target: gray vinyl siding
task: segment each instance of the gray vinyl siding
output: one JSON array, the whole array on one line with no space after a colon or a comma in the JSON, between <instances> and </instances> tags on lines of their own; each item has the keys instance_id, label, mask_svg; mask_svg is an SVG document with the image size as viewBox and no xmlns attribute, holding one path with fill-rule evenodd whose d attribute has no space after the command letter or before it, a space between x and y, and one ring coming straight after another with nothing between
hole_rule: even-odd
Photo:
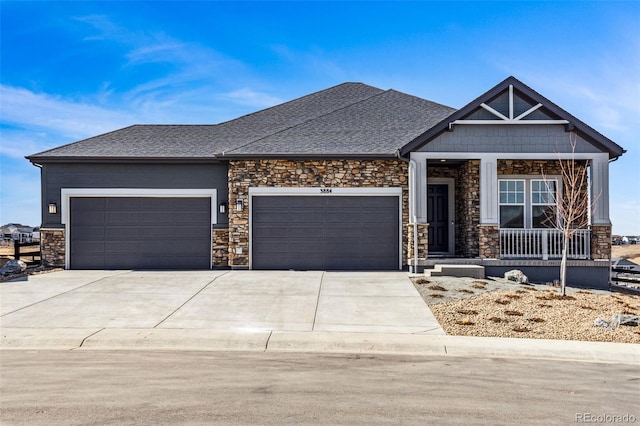
<instances>
[{"instance_id":1,"label":"gray vinyl siding","mask_svg":"<svg viewBox=\"0 0 640 426\"><path fill-rule=\"evenodd\" d=\"M42 226L54 228L61 227L61 213L59 208L56 215L48 214L48 203L54 202L61 206L61 188L114 188L179 189L196 189L215 188L217 192L218 202L226 201L228 197L228 168L226 164L138 164L132 163L112 164L90 163L50 163L42 165ZM228 227L227 214L218 214L216 227Z\"/></svg>"},{"instance_id":2,"label":"gray vinyl siding","mask_svg":"<svg viewBox=\"0 0 640 426\"><path fill-rule=\"evenodd\" d=\"M420 152L468 152L489 153L493 152L508 153L567 153L572 151L569 142L570 133L566 132L563 125L471 125L461 124L454 126L453 132L445 132L419 149ZM601 151L593 145L578 136L578 142L576 148L576 153L597 153Z\"/></svg>"}]
</instances>

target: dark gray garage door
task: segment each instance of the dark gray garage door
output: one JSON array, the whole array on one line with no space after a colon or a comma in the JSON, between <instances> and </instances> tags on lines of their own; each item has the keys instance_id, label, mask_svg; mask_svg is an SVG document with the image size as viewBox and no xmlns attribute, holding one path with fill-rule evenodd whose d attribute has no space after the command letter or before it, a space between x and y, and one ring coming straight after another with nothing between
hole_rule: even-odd
<instances>
[{"instance_id":1,"label":"dark gray garage door","mask_svg":"<svg viewBox=\"0 0 640 426\"><path fill-rule=\"evenodd\" d=\"M252 198L252 267L256 269L304 269L327 270L397 270L399 266L399 197L374 196L257 196Z\"/></svg>"},{"instance_id":2,"label":"dark gray garage door","mask_svg":"<svg viewBox=\"0 0 640 426\"><path fill-rule=\"evenodd\" d=\"M211 202L210 198L128 198L112 197L86 198L70 198L70 265L72 269L204 269L210 268Z\"/></svg>"}]
</instances>

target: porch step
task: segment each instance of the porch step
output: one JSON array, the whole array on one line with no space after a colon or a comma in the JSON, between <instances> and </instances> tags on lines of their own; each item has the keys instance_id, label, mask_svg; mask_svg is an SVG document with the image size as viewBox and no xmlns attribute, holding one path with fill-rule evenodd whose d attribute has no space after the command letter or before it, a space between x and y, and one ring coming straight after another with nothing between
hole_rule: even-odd
<instances>
[{"instance_id":1,"label":"porch step","mask_svg":"<svg viewBox=\"0 0 640 426\"><path fill-rule=\"evenodd\" d=\"M438 265L434 265L434 269L425 269L424 272L425 276L432 277L441 276L468 277L481 279L485 279L485 271L484 266L476 265L454 264L440 264Z\"/></svg>"}]
</instances>

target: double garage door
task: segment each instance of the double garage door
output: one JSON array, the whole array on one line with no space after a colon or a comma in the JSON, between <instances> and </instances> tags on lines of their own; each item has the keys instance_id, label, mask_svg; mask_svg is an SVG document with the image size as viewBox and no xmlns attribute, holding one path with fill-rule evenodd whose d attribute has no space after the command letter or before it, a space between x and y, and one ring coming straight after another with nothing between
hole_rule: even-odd
<instances>
[{"instance_id":1,"label":"double garage door","mask_svg":"<svg viewBox=\"0 0 640 426\"><path fill-rule=\"evenodd\" d=\"M211 254L211 199L206 197L196 198L114 197L74 197L70 200L70 268L75 269L209 269Z\"/></svg>"},{"instance_id":2,"label":"double garage door","mask_svg":"<svg viewBox=\"0 0 640 426\"><path fill-rule=\"evenodd\" d=\"M251 202L251 268L256 269L340 270L397 270L399 266L400 230L398 196L253 196ZM185 198L137 197L72 197L69 201L69 264L72 269L209 269L211 264L211 199L206 197Z\"/></svg>"},{"instance_id":3,"label":"double garage door","mask_svg":"<svg viewBox=\"0 0 640 426\"><path fill-rule=\"evenodd\" d=\"M251 265L253 269L342 270L399 270L399 197L395 196L253 196L252 200L251 241Z\"/></svg>"}]
</instances>

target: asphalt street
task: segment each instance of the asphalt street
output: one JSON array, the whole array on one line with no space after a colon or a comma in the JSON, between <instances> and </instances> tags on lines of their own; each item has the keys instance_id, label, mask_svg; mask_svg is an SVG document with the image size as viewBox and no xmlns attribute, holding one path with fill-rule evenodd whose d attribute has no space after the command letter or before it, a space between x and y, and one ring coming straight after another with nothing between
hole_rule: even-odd
<instances>
[{"instance_id":1,"label":"asphalt street","mask_svg":"<svg viewBox=\"0 0 640 426\"><path fill-rule=\"evenodd\" d=\"M639 365L546 360L425 356L288 353L158 351L13 351L0 351L2 424L57 425L103 424L110 425L145 424L527 424L561 425L586 423L586 419L626 419L640 422L640 369Z\"/></svg>"}]
</instances>

